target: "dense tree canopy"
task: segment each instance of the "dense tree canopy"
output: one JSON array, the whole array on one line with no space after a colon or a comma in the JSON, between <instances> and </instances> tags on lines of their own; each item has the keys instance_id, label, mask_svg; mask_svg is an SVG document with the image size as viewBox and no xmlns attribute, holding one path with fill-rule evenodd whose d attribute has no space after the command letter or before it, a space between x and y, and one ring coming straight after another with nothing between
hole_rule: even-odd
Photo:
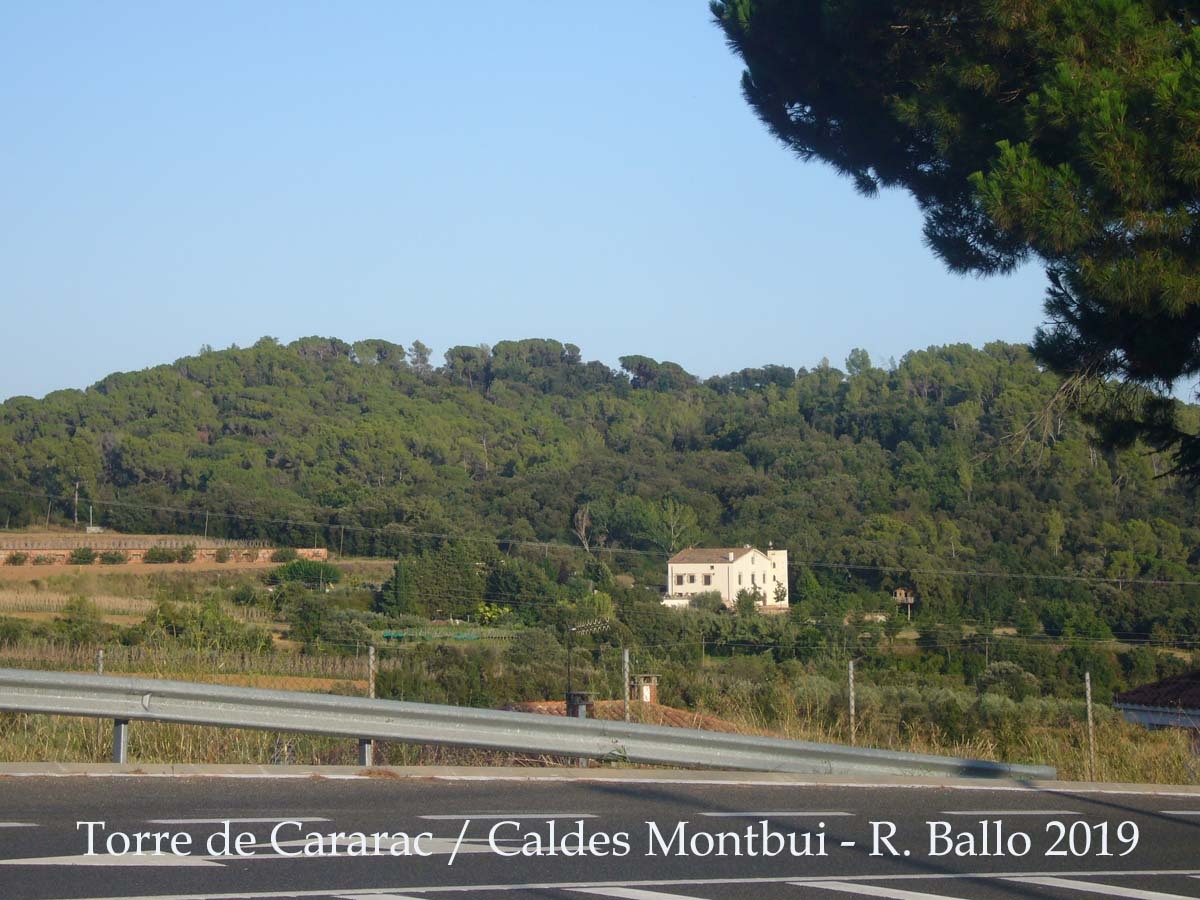
<instances>
[{"instance_id":1,"label":"dense tree canopy","mask_svg":"<svg viewBox=\"0 0 1200 900\"><path fill-rule=\"evenodd\" d=\"M1200 480L1200 438L1171 398L1171 389L1200 374L1200 67L1200 30L1196 3L1161 0L1006 0L967 4L937 0L732 0L711 4L716 20L747 65L742 84L748 101L774 134L802 158L826 161L868 194L886 186L910 190L925 214L925 238L952 270L986 274L1008 271L1030 256L1044 261L1050 279L1046 304L1051 324L1038 331L1034 346L1039 358L1093 390L1071 396L1084 400L1111 441L1127 444L1138 436L1174 453L1178 470Z\"/></svg>"},{"instance_id":2,"label":"dense tree canopy","mask_svg":"<svg viewBox=\"0 0 1200 900\"><path fill-rule=\"evenodd\" d=\"M250 348L208 352L140 372L111 375L90 388L0 403L0 526L39 526L50 508L52 522L70 522L75 483L100 524L128 532L176 532L254 538L404 559L386 591L388 612L423 613L430 597L447 599L443 612L549 593L596 559L652 588L662 583L665 555L684 545L773 542L792 551L792 597L812 615L850 603L880 606L896 585L913 586L930 616L1038 621L1055 632L1200 635L1200 590L1189 586L1200 563L1200 519L1194 488L1166 474L1171 460L1143 448L1102 450L1091 427L1069 412L1051 421L1046 444L1023 439L1024 429L1059 386L1022 347L997 343L978 350L961 344L909 353L893 368L879 368L862 352L851 353L847 373L824 364L810 370L771 365L701 381L674 364L627 356L625 373L581 358L579 348L548 339L449 349L442 368L395 344L308 338L285 346L266 338Z\"/></svg>"}]
</instances>

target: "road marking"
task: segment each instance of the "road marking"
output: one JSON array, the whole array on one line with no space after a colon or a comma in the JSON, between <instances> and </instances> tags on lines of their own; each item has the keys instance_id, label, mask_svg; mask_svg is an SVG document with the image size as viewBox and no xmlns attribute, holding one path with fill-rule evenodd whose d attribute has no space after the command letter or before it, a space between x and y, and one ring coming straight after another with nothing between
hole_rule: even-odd
<instances>
[{"instance_id":1,"label":"road marking","mask_svg":"<svg viewBox=\"0 0 1200 900\"><path fill-rule=\"evenodd\" d=\"M1132 900L1190 900L1186 896L1177 894L1141 889L1125 886L1118 886L1054 877L1028 877L1008 879L1018 883L1061 888L1081 892L1087 892L1125 898Z\"/></svg>"},{"instance_id":2,"label":"road marking","mask_svg":"<svg viewBox=\"0 0 1200 900\"><path fill-rule=\"evenodd\" d=\"M846 817L853 816L853 813L840 811L777 811L775 812L713 812L701 813L700 816L721 818L725 817L776 818L795 817L817 817L821 818L834 817Z\"/></svg>"},{"instance_id":3,"label":"road marking","mask_svg":"<svg viewBox=\"0 0 1200 900\"><path fill-rule=\"evenodd\" d=\"M413 895L404 895L389 893L385 893L381 894L377 893L356 893L354 894L341 894L331 895L341 900L421 900Z\"/></svg>"},{"instance_id":4,"label":"road marking","mask_svg":"<svg viewBox=\"0 0 1200 900\"><path fill-rule=\"evenodd\" d=\"M573 893L591 894L621 900L700 900L692 896L631 888L609 887L607 888L591 888L573 889Z\"/></svg>"},{"instance_id":5,"label":"road marking","mask_svg":"<svg viewBox=\"0 0 1200 900\"><path fill-rule=\"evenodd\" d=\"M442 820L457 821L465 819L490 820L516 820L536 818L549 820L562 819L588 819L597 818L595 814L575 813L514 813L492 814L451 814L423 815L418 818L425 820Z\"/></svg>"},{"instance_id":6,"label":"road marking","mask_svg":"<svg viewBox=\"0 0 1200 900\"><path fill-rule=\"evenodd\" d=\"M406 886L386 888L338 889L283 889L274 891L125 896L124 900L295 900L299 898L325 898L348 892L360 893L365 897L376 897L394 892L428 894L549 890L572 891L588 888L677 887L745 886L791 884L803 887L815 882L834 881L840 884L867 881L877 882L936 881L951 883L964 879L989 881L1044 877L1045 872L976 872L935 875L924 873L889 875L838 875L814 877L804 875L662 880L638 880L624 879L618 882L556 882ZM1085 877L1200 877L1200 868L1182 869L1071 871L1057 873L1062 876ZM114 900L110 896L86 898L73 897L62 900Z\"/></svg>"},{"instance_id":7,"label":"road marking","mask_svg":"<svg viewBox=\"0 0 1200 900\"><path fill-rule=\"evenodd\" d=\"M1185 815L1189 816L1200 815L1200 811L1194 810L1160 810L1160 813L1171 815Z\"/></svg>"},{"instance_id":8,"label":"road marking","mask_svg":"<svg viewBox=\"0 0 1200 900\"><path fill-rule=\"evenodd\" d=\"M29 866L148 867L222 867L223 864L204 857L176 856L172 854L136 856L132 855L118 856L106 854L76 855L33 858L0 859L0 865Z\"/></svg>"},{"instance_id":9,"label":"road marking","mask_svg":"<svg viewBox=\"0 0 1200 900\"><path fill-rule=\"evenodd\" d=\"M151 824L178 825L198 825L215 824L220 825L228 822L232 824L266 824L292 821L304 823L314 822L329 822L328 818L316 817L293 818L283 817L265 817L255 818L204 818L182 819L156 819L146 820Z\"/></svg>"},{"instance_id":10,"label":"road marking","mask_svg":"<svg viewBox=\"0 0 1200 900\"><path fill-rule=\"evenodd\" d=\"M18 828L39 827L34 823L12 822L0 822L0 828Z\"/></svg>"},{"instance_id":11,"label":"road marking","mask_svg":"<svg viewBox=\"0 0 1200 900\"><path fill-rule=\"evenodd\" d=\"M797 886L883 898L890 900L962 900L964 899L941 894L933 894L894 888L882 887L866 884L857 884L829 881L817 881L813 882L793 882Z\"/></svg>"},{"instance_id":12,"label":"road marking","mask_svg":"<svg viewBox=\"0 0 1200 900\"><path fill-rule=\"evenodd\" d=\"M1007 810L969 810L943 811L941 815L964 816L999 816L1008 817L1012 816L1071 815L1078 816L1082 814L1077 811L1071 810L1030 810L1011 809Z\"/></svg>"}]
</instances>

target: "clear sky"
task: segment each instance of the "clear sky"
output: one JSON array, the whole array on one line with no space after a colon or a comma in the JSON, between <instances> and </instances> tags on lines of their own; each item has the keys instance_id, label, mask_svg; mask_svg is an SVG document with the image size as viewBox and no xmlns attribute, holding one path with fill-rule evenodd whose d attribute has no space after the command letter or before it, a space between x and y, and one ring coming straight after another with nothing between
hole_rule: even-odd
<instances>
[{"instance_id":1,"label":"clear sky","mask_svg":"<svg viewBox=\"0 0 1200 900\"><path fill-rule=\"evenodd\" d=\"M633 353L676 361L701 376L769 363L803 366L864 346L878 362L935 343L1028 340L1041 319L1041 270L983 281L949 275L921 244L919 214L906 194L865 199L825 167L799 162L770 137L739 95L740 67L700 0L640 4L332 2L67 3L43 0L0 6L0 203L0 307L5 335L0 397L84 386L112 371L137 369L268 335L287 341L310 334L425 342L440 356L451 345L546 336L579 344L585 358L609 362Z\"/></svg>"}]
</instances>

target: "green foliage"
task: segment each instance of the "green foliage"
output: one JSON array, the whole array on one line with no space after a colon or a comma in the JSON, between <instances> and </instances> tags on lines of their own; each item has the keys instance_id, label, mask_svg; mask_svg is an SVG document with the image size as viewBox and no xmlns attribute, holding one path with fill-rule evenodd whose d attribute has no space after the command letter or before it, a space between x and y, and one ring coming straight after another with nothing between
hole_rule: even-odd
<instances>
[{"instance_id":1,"label":"green foliage","mask_svg":"<svg viewBox=\"0 0 1200 900\"><path fill-rule=\"evenodd\" d=\"M689 607L694 610L701 612L715 613L723 611L725 607L722 596L719 591L698 592L689 599Z\"/></svg>"},{"instance_id":2,"label":"green foliage","mask_svg":"<svg viewBox=\"0 0 1200 900\"><path fill-rule=\"evenodd\" d=\"M297 553L295 549L291 547L280 547L273 551L270 558L272 562L281 563L287 563L297 560Z\"/></svg>"},{"instance_id":3,"label":"green foliage","mask_svg":"<svg viewBox=\"0 0 1200 900\"><path fill-rule=\"evenodd\" d=\"M925 217L924 240L954 271L986 274L1010 271L1031 256L1044 262L1049 279L1046 308L1051 324L1036 333L1035 353L1057 371L1094 382L1091 415L1117 447L1139 437L1161 450L1173 449L1177 469L1200 481L1200 427L1171 395L1173 385L1190 383L1200 370L1200 269L1192 240L1200 214L1193 202L1200 179L1196 124L1200 114L1200 84L1194 63L1200 50L1200 25L1187 5L1132 0L973 4L969 13L945 3L890 0L730 0L711 4L716 21L747 66L741 82L746 98L773 134L802 159L820 159L851 179L863 194L898 186L912 192ZM1077 383L1063 396L1079 400Z\"/></svg>"},{"instance_id":4,"label":"green foliage","mask_svg":"<svg viewBox=\"0 0 1200 900\"><path fill-rule=\"evenodd\" d=\"M643 362L640 382L578 357L578 348L551 341L500 342L476 372L431 370L418 377L394 345L344 346L328 339L208 353L149 370L110 376L93 389L0 403L0 479L15 473L14 489L58 496L79 488L109 527L134 533L199 533L208 512L210 536L292 547L345 540L345 551L400 561L373 603L379 614L465 619L487 604L505 607L523 624L560 626L595 589L611 597L616 617L649 635L674 633L672 614L655 608L667 552L681 546L777 545L792 551L791 596L796 626L822 628L822 649L787 636L795 656L885 639L876 628L842 636L840 623L851 611L890 610L887 594L899 586L916 590L919 614L935 622L988 620L1036 636L1041 620L1068 635L1160 636L1173 641L1200 641L1200 594L1180 582L1197 580L1200 510L1193 489L1163 474L1171 463L1156 452L1098 450L1093 430L1072 413L1056 414L1049 446L1015 440L1060 388L1023 347L997 343L979 350L960 344L914 352L885 369L856 356L853 376L826 365L808 371L773 365L668 388ZM45 507L13 501L13 527L44 523ZM588 509L590 554L581 549L573 516ZM1083 586L1060 576L1109 577L1113 582ZM172 550L147 551L147 560L175 561Z\"/></svg>"},{"instance_id":5,"label":"green foliage","mask_svg":"<svg viewBox=\"0 0 1200 900\"><path fill-rule=\"evenodd\" d=\"M142 558L143 562L153 564L161 564L178 562L178 553L172 549L156 546L150 548L145 551Z\"/></svg>"},{"instance_id":6,"label":"green foliage","mask_svg":"<svg viewBox=\"0 0 1200 900\"><path fill-rule=\"evenodd\" d=\"M100 640L105 631L100 610L92 603L83 597L77 596L70 599L63 609L61 617L56 620L55 625L62 638L72 644L93 644Z\"/></svg>"},{"instance_id":7,"label":"green foliage","mask_svg":"<svg viewBox=\"0 0 1200 900\"><path fill-rule=\"evenodd\" d=\"M269 630L261 626L246 624L224 613L216 598L210 598L201 603L177 604L161 600L142 623L130 632L128 640L133 643L176 643L198 651L268 653L273 650L273 642Z\"/></svg>"},{"instance_id":8,"label":"green foliage","mask_svg":"<svg viewBox=\"0 0 1200 900\"><path fill-rule=\"evenodd\" d=\"M287 581L303 583L310 587L334 585L342 580L342 571L336 565L314 560L297 559L278 567L266 576L268 581L275 583Z\"/></svg>"},{"instance_id":9,"label":"green foliage","mask_svg":"<svg viewBox=\"0 0 1200 900\"><path fill-rule=\"evenodd\" d=\"M5 559L5 565L12 566L22 566L27 562L29 558L28 554L20 552L12 552L7 555Z\"/></svg>"},{"instance_id":10,"label":"green foliage","mask_svg":"<svg viewBox=\"0 0 1200 900\"><path fill-rule=\"evenodd\" d=\"M97 558L97 554L95 550L89 547L81 547L72 550L68 558L68 563L74 565L91 565Z\"/></svg>"},{"instance_id":11,"label":"green foliage","mask_svg":"<svg viewBox=\"0 0 1200 900\"><path fill-rule=\"evenodd\" d=\"M226 563L230 561L232 554L231 550L227 547L219 547L214 554L214 561L218 563Z\"/></svg>"},{"instance_id":12,"label":"green foliage","mask_svg":"<svg viewBox=\"0 0 1200 900\"><path fill-rule=\"evenodd\" d=\"M38 566L51 565L55 563L55 557L48 555L35 555L32 560L33 565Z\"/></svg>"},{"instance_id":13,"label":"green foliage","mask_svg":"<svg viewBox=\"0 0 1200 900\"><path fill-rule=\"evenodd\" d=\"M116 565L125 563L129 560L126 554L117 550L108 550L100 553L98 558L101 564L106 565Z\"/></svg>"},{"instance_id":14,"label":"green foliage","mask_svg":"<svg viewBox=\"0 0 1200 900\"><path fill-rule=\"evenodd\" d=\"M184 544L177 552L176 557L176 561L180 563L189 563L195 561L196 550L195 546L191 544Z\"/></svg>"}]
</instances>

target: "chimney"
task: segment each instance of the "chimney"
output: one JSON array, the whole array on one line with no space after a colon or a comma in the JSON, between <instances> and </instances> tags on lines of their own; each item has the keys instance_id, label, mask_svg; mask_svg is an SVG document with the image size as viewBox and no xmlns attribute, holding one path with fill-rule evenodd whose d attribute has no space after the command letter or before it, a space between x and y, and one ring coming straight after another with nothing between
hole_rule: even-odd
<instances>
[{"instance_id":1,"label":"chimney","mask_svg":"<svg viewBox=\"0 0 1200 900\"><path fill-rule=\"evenodd\" d=\"M727 554L728 562L733 562L735 557L735 555L733 551L729 551Z\"/></svg>"}]
</instances>

